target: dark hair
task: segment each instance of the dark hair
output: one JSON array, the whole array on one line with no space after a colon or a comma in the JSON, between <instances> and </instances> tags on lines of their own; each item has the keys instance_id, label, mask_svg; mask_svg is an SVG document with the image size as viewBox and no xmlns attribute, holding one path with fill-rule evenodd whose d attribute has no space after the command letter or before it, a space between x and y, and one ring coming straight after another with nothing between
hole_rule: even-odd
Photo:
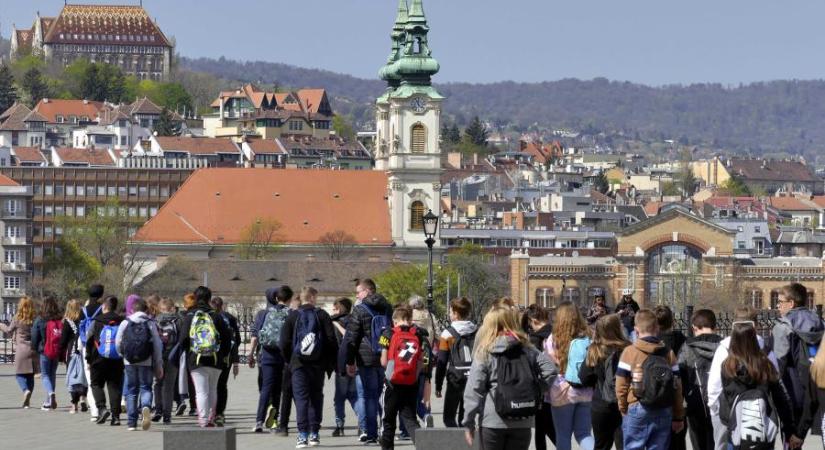
<instances>
[{"instance_id":1,"label":"dark hair","mask_svg":"<svg viewBox=\"0 0 825 450\"><path fill-rule=\"evenodd\" d=\"M372 279L366 278L359 281L358 285L365 289L370 293L375 293L376 291L376 285Z\"/></svg>"},{"instance_id":2,"label":"dark hair","mask_svg":"<svg viewBox=\"0 0 825 450\"><path fill-rule=\"evenodd\" d=\"M659 305L653 311L656 317L658 325L660 331L663 332L667 331L673 328L674 324L673 313L671 309L667 306L663 305Z\"/></svg>"},{"instance_id":3,"label":"dark hair","mask_svg":"<svg viewBox=\"0 0 825 450\"><path fill-rule=\"evenodd\" d=\"M133 312L146 312L147 308L147 304L145 300L139 298L132 303L132 308Z\"/></svg>"},{"instance_id":4,"label":"dark hair","mask_svg":"<svg viewBox=\"0 0 825 450\"><path fill-rule=\"evenodd\" d=\"M224 303L222 298L218 296L214 296L210 301L210 306L214 309L218 311L222 311Z\"/></svg>"},{"instance_id":5,"label":"dark hair","mask_svg":"<svg viewBox=\"0 0 825 450\"><path fill-rule=\"evenodd\" d=\"M288 285L283 285L277 290L276 297L279 303L286 303L290 301L294 295L293 291Z\"/></svg>"},{"instance_id":6,"label":"dark hair","mask_svg":"<svg viewBox=\"0 0 825 450\"><path fill-rule=\"evenodd\" d=\"M548 323L550 320L550 315L549 310L537 304L531 304L526 310L525 317L539 322Z\"/></svg>"},{"instance_id":7,"label":"dark hair","mask_svg":"<svg viewBox=\"0 0 825 450\"><path fill-rule=\"evenodd\" d=\"M776 381L778 377L775 368L759 345L755 328L752 324L734 324L730 337L729 352L727 359L722 364L722 375L729 378L736 378L744 369L750 382L760 385Z\"/></svg>"},{"instance_id":8,"label":"dark hair","mask_svg":"<svg viewBox=\"0 0 825 450\"><path fill-rule=\"evenodd\" d=\"M108 311L113 312L117 310L118 304L118 298L114 296L110 295L105 298L102 303L103 305Z\"/></svg>"},{"instance_id":9,"label":"dark hair","mask_svg":"<svg viewBox=\"0 0 825 450\"><path fill-rule=\"evenodd\" d=\"M715 313L709 309L702 309L695 311L691 319L691 322L693 326L700 329L707 328L715 330L717 325L717 321Z\"/></svg>"},{"instance_id":10,"label":"dark hair","mask_svg":"<svg viewBox=\"0 0 825 450\"><path fill-rule=\"evenodd\" d=\"M793 302L794 307L803 307L807 306L807 290L802 284L798 283L792 283L785 286L781 289L781 293L789 300Z\"/></svg>"},{"instance_id":11,"label":"dark hair","mask_svg":"<svg viewBox=\"0 0 825 450\"><path fill-rule=\"evenodd\" d=\"M212 297L212 291L207 287L203 286L199 286L199 287L195 289L194 294L196 298L198 304L208 304Z\"/></svg>"},{"instance_id":12,"label":"dark hair","mask_svg":"<svg viewBox=\"0 0 825 450\"><path fill-rule=\"evenodd\" d=\"M89 287L87 292L90 299L98 302L103 295L105 290L103 285L99 284L94 284Z\"/></svg>"},{"instance_id":13,"label":"dark hair","mask_svg":"<svg viewBox=\"0 0 825 450\"><path fill-rule=\"evenodd\" d=\"M450 303L450 309L454 311L459 318L460 319L464 320L468 319L472 311L472 304L466 297L454 298Z\"/></svg>"},{"instance_id":14,"label":"dark hair","mask_svg":"<svg viewBox=\"0 0 825 450\"><path fill-rule=\"evenodd\" d=\"M350 314L352 307L352 302L349 298L343 297L335 300L334 305L338 307L343 313Z\"/></svg>"},{"instance_id":15,"label":"dark hair","mask_svg":"<svg viewBox=\"0 0 825 450\"><path fill-rule=\"evenodd\" d=\"M50 295L43 298L40 310L40 315L42 319L47 321L52 320L58 320L62 318L62 314L56 299Z\"/></svg>"}]
</instances>

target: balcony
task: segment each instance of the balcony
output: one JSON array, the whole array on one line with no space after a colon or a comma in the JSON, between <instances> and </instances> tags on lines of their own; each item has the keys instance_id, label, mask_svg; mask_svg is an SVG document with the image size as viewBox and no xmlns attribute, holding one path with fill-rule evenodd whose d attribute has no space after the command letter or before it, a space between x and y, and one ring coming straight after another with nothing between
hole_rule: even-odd
<instances>
[{"instance_id":1,"label":"balcony","mask_svg":"<svg viewBox=\"0 0 825 450\"><path fill-rule=\"evenodd\" d=\"M4 272L23 272L28 271L28 267L26 263L20 262L11 263L7 262L3 262L5 263L0 264L0 268Z\"/></svg>"},{"instance_id":2,"label":"balcony","mask_svg":"<svg viewBox=\"0 0 825 450\"><path fill-rule=\"evenodd\" d=\"M17 288L3 288L0 292L4 298L15 297L21 297L25 295L25 291L23 289Z\"/></svg>"},{"instance_id":3,"label":"balcony","mask_svg":"<svg viewBox=\"0 0 825 450\"><path fill-rule=\"evenodd\" d=\"M24 219L25 217L25 212L21 210L10 210L4 209L0 212L0 216L4 219L15 218Z\"/></svg>"},{"instance_id":4,"label":"balcony","mask_svg":"<svg viewBox=\"0 0 825 450\"><path fill-rule=\"evenodd\" d=\"M3 237L2 238L2 243L4 246L8 246L27 245L27 241L25 237L9 237L5 236Z\"/></svg>"}]
</instances>

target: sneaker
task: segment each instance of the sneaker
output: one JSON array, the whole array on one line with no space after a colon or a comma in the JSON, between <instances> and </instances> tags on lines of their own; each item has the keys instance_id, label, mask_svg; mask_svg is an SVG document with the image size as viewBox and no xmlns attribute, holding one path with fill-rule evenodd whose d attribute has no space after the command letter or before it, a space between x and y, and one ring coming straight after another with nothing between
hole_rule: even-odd
<instances>
[{"instance_id":1,"label":"sneaker","mask_svg":"<svg viewBox=\"0 0 825 450\"><path fill-rule=\"evenodd\" d=\"M97 422L98 418L97 416L91 416L90 419L91 422Z\"/></svg>"},{"instance_id":2,"label":"sneaker","mask_svg":"<svg viewBox=\"0 0 825 450\"><path fill-rule=\"evenodd\" d=\"M297 438L296 447L298 449L300 449L307 448L309 445L307 437L305 433L299 433Z\"/></svg>"},{"instance_id":3,"label":"sneaker","mask_svg":"<svg viewBox=\"0 0 825 450\"><path fill-rule=\"evenodd\" d=\"M72 405L69 410L69 414L77 414L78 412L78 406L76 405Z\"/></svg>"},{"instance_id":4,"label":"sneaker","mask_svg":"<svg viewBox=\"0 0 825 450\"><path fill-rule=\"evenodd\" d=\"M86 412L89 410L87 401L86 401L85 397L82 397L80 403L80 411L82 412Z\"/></svg>"},{"instance_id":5,"label":"sneaker","mask_svg":"<svg viewBox=\"0 0 825 450\"><path fill-rule=\"evenodd\" d=\"M270 405L267 410L266 421L265 419L264 426L269 429L275 428L277 427L276 420L277 410L274 406Z\"/></svg>"},{"instance_id":6,"label":"sneaker","mask_svg":"<svg viewBox=\"0 0 825 450\"><path fill-rule=\"evenodd\" d=\"M138 429L134 426L129 426L127 429L127 431L135 431Z\"/></svg>"},{"instance_id":7,"label":"sneaker","mask_svg":"<svg viewBox=\"0 0 825 450\"><path fill-rule=\"evenodd\" d=\"M52 408L51 407L50 403L43 403L45 404L41 405L41 410L44 411L51 411Z\"/></svg>"},{"instance_id":8,"label":"sneaker","mask_svg":"<svg viewBox=\"0 0 825 450\"><path fill-rule=\"evenodd\" d=\"M216 427L224 427L225 423L225 418L223 415L220 415L216 416L214 423Z\"/></svg>"},{"instance_id":9,"label":"sneaker","mask_svg":"<svg viewBox=\"0 0 825 450\"><path fill-rule=\"evenodd\" d=\"M121 406L121 410L125 410L127 407L126 400L124 399L126 398L122 399L120 406Z\"/></svg>"},{"instance_id":10,"label":"sneaker","mask_svg":"<svg viewBox=\"0 0 825 450\"><path fill-rule=\"evenodd\" d=\"M425 426L425 428L433 428L434 426L434 422L433 417L431 414L427 414L424 418Z\"/></svg>"},{"instance_id":11,"label":"sneaker","mask_svg":"<svg viewBox=\"0 0 825 450\"><path fill-rule=\"evenodd\" d=\"M190 417L197 417L198 415L197 409L195 408L190 408L188 415Z\"/></svg>"},{"instance_id":12,"label":"sneaker","mask_svg":"<svg viewBox=\"0 0 825 450\"><path fill-rule=\"evenodd\" d=\"M30 407L30 401L32 393L30 390L26 390L23 395L23 397L22 408L27 409Z\"/></svg>"},{"instance_id":13,"label":"sneaker","mask_svg":"<svg viewBox=\"0 0 825 450\"><path fill-rule=\"evenodd\" d=\"M320 438L318 433L310 433L308 441L309 441L309 446L313 447L316 446L320 445Z\"/></svg>"},{"instance_id":14,"label":"sneaker","mask_svg":"<svg viewBox=\"0 0 825 450\"><path fill-rule=\"evenodd\" d=\"M118 417L114 417L111 419L110 426L120 426L121 424L120 418Z\"/></svg>"},{"instance_id":15,"label":"sneaker","mask_svg":"<svg viewBox=\"0 0 825 450\"><path fill-rule=\"evenodd\" d=\"M151 425L152 421L151 415L151 411L149 407L143 407L141 411L141 428L145 431L149 429Z\"/></svg>"},{"instance_id":16,"label":"sneaker","mask_svg":"<svg viewBox=\"0 0 825 450\"><path fill-rule=\"evenodd\" d=\"M336 426L336 427L332 434L332 437L340 437L344 436L344 430L343 426Z\"/></svg>"},{"instance_id":17,"label":"sneaker","mask_svg":"<svg viewBox=\"0 0 825 450\"><path fill-rule=\"evenodd\" d=\"M158 412L155 412L151 419L152 422L157 422L161 421L162 417L162 413Z\"/></svg>"},{"instance_id":18,"label":"sneaker","mask_svg":"<svg viewBox=\"0 0 825 450\"><path fill-rule=\"evenodd\" d=\"M172 423L172 422L171 418L164 418L162 421L162 425L167 426L171 425Z\"/></svg>"},{"instance_id":19,"label":"sneaker","mask_svg":"<svg viewBox=\"0 0 825 450\"><path fill-rule=\"evenodd\" d=\"M252 428L253 433L262 433L263 431L263 422L257 422L253 429Z\"/></svg>"},{"instance_id":20,"label":"sneaker","mask_svg":"<svg viewBox=\"0 0 825 450\"><path fill-rule=\"evenodd\" d=\"M366 442L368 437L366 433L362 432L361 432L359 436L359 441L363 443Z\"/></svg>"},{"instance_id":21,"label":"sneaker","mask_svg":"<svg viewBox=\"0 0 825 450\"><path fill-rule=\"evenodd\" d=\"M363 441L362 440L364 446L378 445L378 439L376 438L368 438Z\"/></svg>"},{"instance_id":22,"label":"sneaker","mask_svg":"<svg viewBox=\"0 0 825 450\"><path fill-rule=\"evenodd\" d=\"M283 437L288 437L288 430L285 428L278 428L273 431L276 436Z\"/></svg>"},{"instance_id":23,"label":"sneaker","mask_svg":"<svg viewBox=\"0 0 825 450\"><path fill-rule=\"evenodd\" d=\"M175 412L175 416L181 416L185 413L186 409L186 404L182 403L178 405Z\"/></svg>"},{"instance_id":24,"label":"sneaker","mask_svg":"<svg viewBox=\"0 0 825 450\"><path fill-rule=\"evenodd\" d=\"M407 441L411 440L410 435L406 433L400 433L396 436L396 440L399 441Z\"/></svg>"},{"instance_id":25,"label":"sneaker","mask_svg":"<svg viewBox=\"0 0 825 450\"><path fill-rule=\"evenodd\" d=\"M104 409L99 411L99 415L95 422L98 424L102 424L106 422L109 418L111 416L111 412L106 409Z\"/></svg>"},{"instance_id":26,"label":"sneaker","mask_svg":"<svg viewBox=\"0 0 825 450\"><path fill-rule=\"evenodd\" d=\"M54 410L58 408L57 407L56 394L52 393L51 395L50 393L50 409Z\"/></svg>"}]
</instances>

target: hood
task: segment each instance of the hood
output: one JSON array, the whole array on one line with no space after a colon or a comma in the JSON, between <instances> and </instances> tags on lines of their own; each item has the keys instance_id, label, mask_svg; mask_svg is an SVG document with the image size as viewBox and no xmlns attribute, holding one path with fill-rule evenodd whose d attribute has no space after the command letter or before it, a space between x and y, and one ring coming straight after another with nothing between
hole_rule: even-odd
<instances>
[{"instance_id":1,"label":"hood","mask_svg":"<svg viewBox=\"0 0 825 450\"><path fill-rule=\"evenodd\" d=\"M106 313L100 312L102 313L98 315L93 319L97 322L99 322L105 325L113 321L119 322L123 320L122 316L121 316L115 312L110 312Z\"/></svg>"},{"instance_id":2,"label":"hood","mask_svg":"<svg viewBox=\"0 0 825 450\"><path fill-rule=\"evenodd\" d=\"M642 338L636 340L633 345L638 349L643 352L647 354L651 354L658 349L664 347L664 343L657 338ZM655 339L655 341L652 340Z\"/></svg>"},{"instance_id":3,"label":"hood","mask_svg":"<svg viewBox=\"0 0 825 450\"><path fill-rule=\"evenodd\" d=\"M276 297L278 290L278 288L268 288L265 292L265 296L268 303L272 305L276 305L277 301Z\"/></svg>"},{"instance_id":4,"label":"hood","mask_svg":"<svg viewBox=\"0 0 825 450\"><path fill-rule=\"evenodd\" d=\"M470 321L455 321L450 324L458 333L458 334L462 336L470 334L477 330L477 325Z\"/></svg>"},{"instance_id":5,"label":"hood","mask_svg":"<svg viewBox=\"0 0 825 450\"><path fill-rule=\"evenodd\" d=\"M723 337L715 334L708 334L706 335L702 335L688 339L685 344L693 350L698 355L704 359L712 360L716 350Z\"/></svg>"},{"instance_id":6,"label":"hood","mask_svg":"<svg viewBox=\"0 0 825 450\"><path fill-rule=\"evenodd\" d=\"M142 323L152 318L149 315L144 312L134 312L134 313L128 316L128 320L135 323Z\"/></svg>"},{"instance_id":7,"label":"hood","mask_svg":"<svg viewBox=\"0 0 825 450\"><path fill-rule=\"evenodd\" d=\"M529 333L530 337L538 339L544 342L552 333L552 328L551 324L548 324L538 330L534 330Z\"/></svg>"},{"instance_id":8,"label":"hood","mask_svg":"<svg viewBox=\"0 0 825 450\"><path fill-rule=\"evenodd\" d=\"M825 327L822 321L817 314L810 310L803 308L796 308L791 310L780 320L789 325L800 338L808 344L816 344L820 342L825 331Z\"/></svg>"},{"instance_id":9,"label":"hood","mask_svg":"<svg viewBox=\"0 0 825 450\"><path fill-rule=\"evenodd\" d=\"M498 336L494 342L489 353L494 354L501 354L506 352L511 349L515 348L523 345L515 336L509 335L503 336Z\"/></svg>"},{"instance_id":10,"label":"hood","mask_svg":"<svg viewBox=\"0 0 825 450\"><path fill-rule=\"evenodd\" d=\"M129 317L134 313L133 306L137 301L141 300L141 297L137 295L133 294L127 297L125 304L125 313L127 317Z\"/></svg>"},{"instance_id":11,"label":"hood","mask_svg":"<svg viewBox=\"0 0 825 450\"><path fill-rule=\"evenodd\" d=\"M383 309L389 308L389 303L383 295L377 293L373 293L364 298L361 302L371 307L378 307L377 309L385 308Z\"/></svg>"},{"instance_id":12,"label":"hood","mask_svg":"<svg viewBox=\"0 0 825 450\"><path fill-rule=\"evenodd\" d=\"M155 319L159 322L163 322L171 320L175 320L179 318L180 317L178 314L174 313L160 313Z\"/></svg>"},{"instance_id":13,"label":"hood","mask_svg":"<svg viewBox=\"0 0 825 450\"><path fill-rule=\"evenodd\" d=\"M332 321L339 321L346 320L349 316L351 314L347 313L342 313L340 314L335 314L330 317Z\"/></svg>"}]
</instances>

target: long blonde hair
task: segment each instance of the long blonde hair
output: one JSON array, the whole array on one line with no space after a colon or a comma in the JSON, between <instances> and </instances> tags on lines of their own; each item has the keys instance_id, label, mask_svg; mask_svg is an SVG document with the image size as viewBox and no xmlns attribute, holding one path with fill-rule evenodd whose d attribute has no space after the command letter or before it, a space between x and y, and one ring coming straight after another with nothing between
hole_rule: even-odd
<instances>
[{"instance_id":1,"label":"long blonde hair","mask_svg":"<svg viewBox=\"0 0 825 450\"><path fill-rule=\"evenodd\" d=\"M612 353L616 351L620 351L632 344L625 335L621 320L617 314L612 314L601 317L597 320L594 326L594 333L592 342L587 353L586 364L591 367L596 367L596 365L603 361Z\"/></svg>"},{"instance_id":2,"label":"long blonde hair","mask_svg":"<svg viewBox=\"0 0 825 450\"><path fill-rule=\"evenodd\" d=\"M527 335L523 331L520 326L518 313L510 308L493 307L485 316L482 324L477 333L475 344L474 356L479 359L486 361L495 342L498 337L504 335L509 335L514 337L520 341L523 345L530 345Z\"/></svg>"},{"instance_id":3,"label":"long blonde hair","mask_svg":"<svg viewBox=\"0 0 825 450\"><path fill-rule=\"evenodd\" d=\"M80 319L81 313L81 301L74 299L67 301L66 309L64 315L64 319L72 322L76 322Z\"/></svg>"},{"instance_id":4,"label":"long blonde hair","mask_svg":"<svg viewBox=\"0 0 825 450\"><path fill-rule=\"evenodd\" d=\"M31 298L27 297L22 297L18 303L18 307L17 311L15 315L15 319L18 323L26 325L32 325L36 315L37 315L36 308L34 302Z\"/></svg>"},{"instance_id":5,"label":"long blonde hair","mask_svg":"<svg viewBox=\"0 0 825 450\"><path fill-rule=\"evenodd\" d=\"M553 335L553 344L556 357L559 362L559 367L566 367L568 358L569 346L573 339L586 335L588 329L584 318L576 305L571 302L564 302L556 309Z\"/></svg>"},{"instance_id":6,"label":"long blonde hair","mask_svg":"<svg viewBox=\"0 0 825 450\"><path fill-rule=\"evenodd\" d=\"M822 339L818 350L810 369L811 376L817 387L821 389L825 389L825 339Z\"/></svg>"}]
</instances>

